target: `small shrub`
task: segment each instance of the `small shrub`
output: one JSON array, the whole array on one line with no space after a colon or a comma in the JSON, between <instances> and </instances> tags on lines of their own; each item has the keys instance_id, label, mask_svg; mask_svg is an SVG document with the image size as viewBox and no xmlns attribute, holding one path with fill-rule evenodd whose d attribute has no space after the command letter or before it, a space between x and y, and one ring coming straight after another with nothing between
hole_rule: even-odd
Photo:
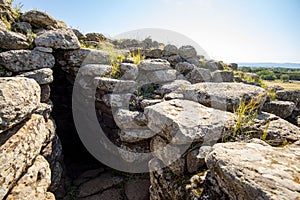
<instances>
[{"instance_id":1,"label":"small shrub","mask_svg":"<svg viewBox=\"0 0 300 200\"><path fill-rule=\"evenodd\" d=\"M287 74L282 74L280 77L280 79L284 82L289 82L290 78L291 77Z\"/></svg>"},{"instance_id":2,"label":"small shrub","mask_svg":"<svg viewBox=\"0 0 300 200\"><path fill-rule=\"evenodd\" d=\"M127 55L127 59L131 60L131 62L132 60L134 64L138 65L141 61L145 59L145 56L141 54L141 52L139 48L138 50L135 54L135 52L132 52L128 57Z\"/></svg>"},{"instance_id":3,"label":"small shrub","mask_svg":"<svg viewBox=\"0 0 300 200\"><path fill-rule=\"evenodd\" d=\"M119 68L121 64L125 57L123 54L116 52L110 52L109 58L109 62L111 66L112 64L112 71L110 77L113 78L117 79L121 78L122 75Z\"/></svg>"}]
</instances>

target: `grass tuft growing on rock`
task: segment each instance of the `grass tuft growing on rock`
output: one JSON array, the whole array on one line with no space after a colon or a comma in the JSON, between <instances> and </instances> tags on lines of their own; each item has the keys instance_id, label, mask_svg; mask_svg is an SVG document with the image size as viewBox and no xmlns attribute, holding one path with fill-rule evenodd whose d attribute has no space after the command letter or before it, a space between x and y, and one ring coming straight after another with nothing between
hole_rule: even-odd
<instances>
[{"instance_id":1,"label":"grass tuft growing on rock","mask_svg":"<svg viewBox=\"0 0 300 200\"><path fill-rule=\"evenodd\" d=\"M138 48L137 52L133 52L126 58L128 59L132 61L133 61L134 64L138 65L141 61L145 59L145 56L141 54L140 48L139 50Z\"/></svg>"}]
</instances>

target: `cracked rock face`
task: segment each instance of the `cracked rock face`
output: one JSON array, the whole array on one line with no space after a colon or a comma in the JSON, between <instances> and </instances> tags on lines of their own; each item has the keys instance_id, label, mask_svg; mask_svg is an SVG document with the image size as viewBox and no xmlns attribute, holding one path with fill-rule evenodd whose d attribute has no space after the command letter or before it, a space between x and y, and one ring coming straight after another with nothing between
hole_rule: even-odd
<instances>
[{"instance_id":1,"label":"cracked rock face","mask_svg":"<svg viewBox=\"0 0 300 200\"><path fill-rule=\"evenodd\" d=\"M9 50L27 49L30 46L25 35L7 30L6 30L2 28L0 30L0 44L1 48Z\"/></svg>"},{"instance_id":2,"label":"cracked rock face","mask_svg":"<svg viewBox=\"0 0 300 200\"><path fill-rule=\"evenodd\" d=\"M40 102L41 90L38 84L33 79L21 78L0 78L0 135L4 131L13 126L17 124L23 120L37 108Z\"/></svg>"},{"instance_id":3,"label":"cracked rock face","mask_svg":"<svg viewBox=\"0 0 300 200\"><path fill-rule=\"evenodd\" d=\"M229 195L230 199L245 200L269 199L280 200L300 199L300 174L299 170L300 166L299 157L300 144L298 140L296 144L282 148L278 148L272 147L266 144L248 143L227 143L217 144L212 148L214 149L206 158L206 162L208 166L217 180L223 191Z\"/></svg>"}]
</instances>

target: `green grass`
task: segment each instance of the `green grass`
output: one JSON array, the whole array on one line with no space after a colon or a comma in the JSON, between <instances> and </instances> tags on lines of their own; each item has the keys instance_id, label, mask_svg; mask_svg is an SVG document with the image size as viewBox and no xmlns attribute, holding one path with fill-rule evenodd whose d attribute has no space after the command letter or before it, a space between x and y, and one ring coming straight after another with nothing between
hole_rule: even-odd
<instances>
[{"instance_id":1,"label":"green grass","mask_svg":"<svg viewBox=\"0 0 300 200\"><path fill-rule=\"evenodd\" d=\"M134 52L130 54L127 58L128 59L132 61L133 61L134 64L138 65L141 61L145 59L145 56L141 54L141 52L139 48L138 51L136 53Z\"/></svg>"}]
</instances>

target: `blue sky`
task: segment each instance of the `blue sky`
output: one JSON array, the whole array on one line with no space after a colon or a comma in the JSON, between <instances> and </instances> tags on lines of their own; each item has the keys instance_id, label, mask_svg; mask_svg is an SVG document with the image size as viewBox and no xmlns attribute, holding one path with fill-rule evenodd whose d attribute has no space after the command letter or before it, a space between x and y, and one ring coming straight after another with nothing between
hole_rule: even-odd
<instances>
[{"instance_id":1,"label":"blue sky","mask_svg":"<svg viewBox=\"0 0 300 200\"><path fill-rule=\"evenodd\" d=\"M46 12L55 18L66 22L69 26L79 29L85 33L92 32L99 32L109 36L113 36L128 31L144 28L159 28L171 30L185 35L195 41L213 58L227 62L300 62L300 0L93 0L87 0L83 1L75 0L15 0L15 4L23 3L23 10L37 9Z\"/></svg>"}]
</instances>

